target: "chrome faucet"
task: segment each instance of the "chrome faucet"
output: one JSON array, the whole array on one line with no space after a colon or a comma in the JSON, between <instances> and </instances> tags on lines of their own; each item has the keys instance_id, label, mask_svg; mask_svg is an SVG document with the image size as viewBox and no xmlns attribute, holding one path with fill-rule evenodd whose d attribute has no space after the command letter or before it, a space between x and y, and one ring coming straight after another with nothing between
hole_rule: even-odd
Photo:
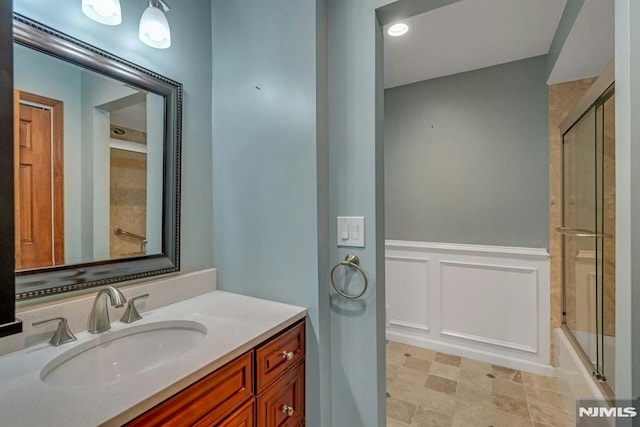
<instances>
[{"instance_id":1,"label":"chrome faucet","mask_svg":"<svg viewBox=\"0 0 640 427\"><path fill-rule=\"evenodd\" d=\"M117 289L111 286L103 288L97 293L89 319L88 332L95 334L109 330L111 327L108 311L107 298L108 297L112 306L118 307L122 307L127 301L123 294Z\"/></svg>"}]
</instances>

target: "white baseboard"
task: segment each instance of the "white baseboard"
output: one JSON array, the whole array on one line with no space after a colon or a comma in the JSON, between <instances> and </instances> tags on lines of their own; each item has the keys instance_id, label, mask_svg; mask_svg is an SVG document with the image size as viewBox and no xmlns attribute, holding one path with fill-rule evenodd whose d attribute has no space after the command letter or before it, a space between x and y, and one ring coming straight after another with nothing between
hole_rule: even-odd
<instances>
[{"instance_id":1,"label":"white baseboard","mask_svg":"<svg viewBox=\"0 0 640 427\"><path fill-rule=\"evenodd\" d=\"M551 365L538 363L493 353L485 351L438 340L433 340L426 338L420 338L399 332L387 330L385 339L444 353L468 358L509 368L546 376L554 376L554 369Z\"/></svg>"}]
</instances>

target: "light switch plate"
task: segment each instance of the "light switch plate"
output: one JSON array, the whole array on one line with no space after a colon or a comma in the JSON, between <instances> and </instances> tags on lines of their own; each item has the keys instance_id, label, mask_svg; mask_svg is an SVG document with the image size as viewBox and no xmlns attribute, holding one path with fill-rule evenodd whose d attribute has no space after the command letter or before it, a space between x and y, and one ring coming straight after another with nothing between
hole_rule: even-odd
<instances>
[{"instance_id":1,"label":"light switch plate","mask_svg":"<svg viewBox=\"0 0 640 427\"><path fill-rule=\"evenodd\" d=\"M345 247L365 247L365 238L364 217L337 217L337 245Z\"/></svg>"}]
</instances>

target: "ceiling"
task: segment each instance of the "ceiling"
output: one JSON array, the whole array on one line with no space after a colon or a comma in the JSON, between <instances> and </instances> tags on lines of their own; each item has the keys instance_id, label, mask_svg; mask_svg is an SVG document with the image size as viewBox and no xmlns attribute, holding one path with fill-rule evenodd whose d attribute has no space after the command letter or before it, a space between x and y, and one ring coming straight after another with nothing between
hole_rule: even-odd
<instances>
[{"instance_id":1,"label":"ceiling","mask_svg":"<svg viewBox=\"0 0 640 427\"><path fill-rule=\"evenodd\" d=\"M116 110L111 112L110 118L111 124L128 128L143 132L147 132L147 117L146 102L143 102Z\"/></svg>"},{"instance_id":2,"label":"ceiling","mask_svg":"<svg viewBox=\"0 0 640 427\"><path fill-rule=\"evenodd\" d=\"M600 75L609 62L614 58L615 44L614 11L614 0L586 0L577 18L568 35L565 43L549 77L548 84L552 84L591 77Z\"/></svg>"},{"instance_id":3,"label":"ceiling","mask_svg":"<svg viewBox=\"0 0 640 427\"><path fill-rule=\"evenodd\" d=\"M549 49L564 9L566 0L464 0L406 19L411 28L406 36L393 38L385 34L384 47L384 58L385 88L393 87L500 64L545 54Z\"/></svg>"}]
</instances>

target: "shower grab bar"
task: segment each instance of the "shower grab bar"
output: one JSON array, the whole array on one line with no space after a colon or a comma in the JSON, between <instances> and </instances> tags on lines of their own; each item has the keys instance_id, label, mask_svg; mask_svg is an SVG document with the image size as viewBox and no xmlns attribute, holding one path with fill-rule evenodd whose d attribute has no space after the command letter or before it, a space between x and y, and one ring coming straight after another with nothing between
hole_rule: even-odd
<instances>
[{"instance_id":1,"label":"shower grab bar","mask_svg":"<svg viewBox=\"0 0 640 427\"><path fill-rule=\"evenodd\" d=\"M138 240L142 242L146 242L147 241L146 237L132 233L125 231L118 227L116 227L114 231L114 234L118 236L124 236L132 238Z\"/></svg>"},{"instance_id":2,"label":"shower grab bar","mask_svg":"<svg viewBox=\"0 0 640 427\"><path fill-rule=\"evenodd\" d=\"M596 232L584 229L573 228L563 227L558 227L554 230L559 233L563 235L574 237L594 237L598 238L598 237L602 238L604 237L609 238L613 236L611 234L601 233L596 233Z\"/></svg>"}]
</instances>

